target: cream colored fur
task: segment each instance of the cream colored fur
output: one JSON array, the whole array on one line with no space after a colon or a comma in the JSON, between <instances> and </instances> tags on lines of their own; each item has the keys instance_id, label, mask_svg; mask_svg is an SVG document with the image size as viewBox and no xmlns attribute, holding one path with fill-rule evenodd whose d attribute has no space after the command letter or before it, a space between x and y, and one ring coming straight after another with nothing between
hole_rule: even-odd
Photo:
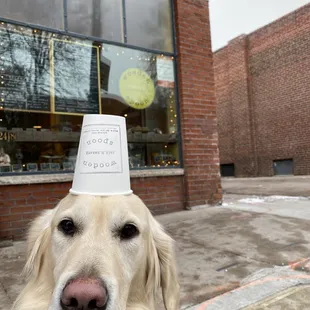
<instances>
[{"instance_id":1,"label":"cream colored fur","mask_svg":"<svg viewBox=\"0 0 310 310\"><path fill-rule=\"evenodd\" d=\"M46 211L32 223L28 237L28 259L24 269L26 280L26 285L14 304L12 310L61 310L60 303L60 297L63 289L69 279L80 276L96 276L105 281L109 295L107 310L155 310L158 293L161 288L166 310L179 310L179 289L174 254L173 241L164 231L160 225L153 217L142 201L136 195L107 197L81 196L74 196L70 194L61 201L55 209ZM139 236L124 242L115 235L115 230L127 223L135 223L140 232ZM57 228L60 221L65 218L72 218L78 228L78 232L72 237L66 236Z\"/></svg>"}]
</instances>

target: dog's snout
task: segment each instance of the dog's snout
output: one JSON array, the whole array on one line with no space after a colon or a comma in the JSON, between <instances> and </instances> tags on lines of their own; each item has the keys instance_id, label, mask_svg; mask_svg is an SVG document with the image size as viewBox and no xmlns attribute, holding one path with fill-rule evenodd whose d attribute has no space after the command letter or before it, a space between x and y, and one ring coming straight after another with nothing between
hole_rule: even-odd
<instances>
[{"instance_id":1,"label":"dog's snout","mask_svg":"<svg viewBox=\"0 0 310 310\"><path fill-rule=\"evenodd\" d=\"M63 310L76 310L80 309L89 310L91 309L104 310L107 303L108 297L107 289L104 286L99 280L91 278L80 278L72 281L67 285L63 291L60 302Z\"/></svg>"}]
</instances>

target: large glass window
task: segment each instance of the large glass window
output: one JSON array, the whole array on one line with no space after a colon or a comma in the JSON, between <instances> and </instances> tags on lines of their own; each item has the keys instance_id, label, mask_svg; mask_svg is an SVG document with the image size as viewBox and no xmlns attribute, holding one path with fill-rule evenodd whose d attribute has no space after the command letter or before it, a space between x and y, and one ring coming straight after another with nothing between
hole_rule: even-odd
<instances>
[{"instance_id":1,"label":"large glass window","mask_svg":"<svg viewBox=\"0 0 310 310\"><path fill-rule=\"evenodd\" d=\"M42 25L53 28L64 29L64 19L63 0L50 0L46 1L38 0L0 0L0 17L2 17L14 20L35 24Z\"/></svg>"},{"instance_id":2,"label":"large glass window","mask_svg":"<svg viewBox=\"0 0 310 310\"><path fill-rule=\"evenodd\" d=\"M131 167L139 167L152 166L154 167L178 165L177 131L178 132L177 124L176 101L174 78L173 57L167 57L125 48L108 45L103 45L101 52L102 81L101 85L102 107L103 113L109 114L122 115L126 117L127 121L130 162Z\"/></svg>"},{"instance_id":3,"label":"large glass window","mask_svg":"<svg viewBox=\"0 0 310 310\"><path fill-rule=\"evenodd\" d=\"M153 54L132 49L94 42L4 23L0 24L0 173L49 172L74 170L83 115L100 113L126 116L128 132L129 163L132 169L150 167L154 168L179 166L177 115L173 57Z\"/></svg>"},{"instance_id":4,"label":"large glass window","mask_svg":"<svg viewBox=\"0 0 310 310\"><path fill-rule=\"evenodd\" d=\"M158 0L154 1L144 0L126 0L126 9L127 33L128 43L135 45L158 50L171 51L173 50L172 33L172 28L171 11L170 0Z\"/></svg>"},{"instance_id":5,"label":"large glass window","mask_svg":"<svg viewBox=\"0 0 310 310\"><path fill-rule=\"evenodd\" d=\"M68 14L68 30L73 32L105 39L113 41L122 42L124 37L123 30L122 7L122 0L67 0Z\"/></svg>"}]
</instances>

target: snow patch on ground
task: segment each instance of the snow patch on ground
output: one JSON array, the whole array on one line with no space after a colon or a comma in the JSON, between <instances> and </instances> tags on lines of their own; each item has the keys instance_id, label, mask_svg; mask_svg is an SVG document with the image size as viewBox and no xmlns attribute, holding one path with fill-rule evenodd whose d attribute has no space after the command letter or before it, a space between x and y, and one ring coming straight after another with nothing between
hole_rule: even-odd
<instances>
[{"instance_id":1,"label":"snow patch on ground","mask_svg":"<svg viewBox=\"0 0 310 310\"><path fill-rule=\"evenodd\" d=\"M238 202L242 203L251 204L255 204L272 202L281 201L286 201L291 202L304 200L308 200L310 199L306 197L292 196L284 196L275 195L271 196L263 197L258 197L256 196L244 198L239 200Z\"/></svg>"},{"instance_id":2,"label":"snow patch on ground","mask_svg":"<svg viewBox=\"0 0 310 310\"><path fill-rule=\"evenodd\" d=\"M281 200L288 201L296 201L305 200L309 200L309 199L305 197L293 196L282 196L275 195L267 197L266 196L266 200L269 201L277 201Z\"/></svg>"},{"instance_id":3,"label":"snow patch on ground","mask_svg":"<svg viewBox=\"0 0 310 310\"><path fill-rule=\"evenodd\" d=\"M264 203L265 201L265 199L264 198L256 197L247 197L249 198L244 198L239 200L240 203L254 204L259 203Z\"/></svg>"}]
</instances>

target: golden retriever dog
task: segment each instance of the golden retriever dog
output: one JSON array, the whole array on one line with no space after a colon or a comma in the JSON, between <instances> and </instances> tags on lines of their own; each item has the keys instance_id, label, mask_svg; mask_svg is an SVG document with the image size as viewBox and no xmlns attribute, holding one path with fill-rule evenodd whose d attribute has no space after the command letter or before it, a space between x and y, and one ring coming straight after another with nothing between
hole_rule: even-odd
<instances>
[{"instance_id":1,"label":"golden retriever dog","mask_svg":"<svg viewBox=\"0 0 310 310\"><path fill-rule=\"evenodd\" d=\"M166 310L179 310L179 290L173 245L173 241L164 231L141 200L136 195L103 197L83 195L79 196L69 194L52 210L47 210L33 222L29 232L28 241L28 258L24 271L27 277L27 284L15 302L12 309L17 310L87 310L91 309L106 310L155 310L157 293L161 289Z\"/></svg>"}]
</instances>

